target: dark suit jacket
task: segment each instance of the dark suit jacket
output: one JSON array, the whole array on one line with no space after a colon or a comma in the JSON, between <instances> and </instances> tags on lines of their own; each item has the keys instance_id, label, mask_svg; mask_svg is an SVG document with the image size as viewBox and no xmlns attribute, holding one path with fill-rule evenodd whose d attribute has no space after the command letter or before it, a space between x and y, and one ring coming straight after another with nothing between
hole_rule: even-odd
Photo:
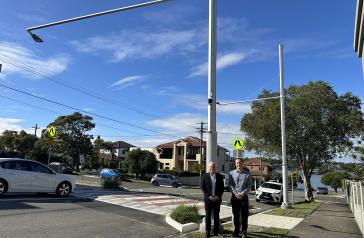
<instances>
[{"instance_id":1,"label":"dark suit jacket","mask_svg":"<svg viewBox=\"0 0 364 238\"><path fill-rule=\"evenodd\" d=\"M209 202L211 201L207 198L213 195L212 194L211 183L212 183L210 173L206 173L202 175L201 186L201 188L204 194L204 200L205 202ZM216 173L216 179L215 196L217 196L220 198L217 202L221 202L221 197L222 197L224 190L224 183L222 174Z\"/></svg>"}]
</instances>

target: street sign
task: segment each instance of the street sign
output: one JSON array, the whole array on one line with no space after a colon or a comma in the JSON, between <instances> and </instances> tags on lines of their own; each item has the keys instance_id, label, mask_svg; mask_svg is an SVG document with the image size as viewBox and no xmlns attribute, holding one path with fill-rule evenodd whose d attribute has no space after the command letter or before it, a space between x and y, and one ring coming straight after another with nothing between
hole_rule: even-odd
<instances>
[{"instance_id":1,"label":"street sign","mask_svg":"<svg viewBox=\"0 0 364 238\"><path fill-rule=\"evenodd\" d=\"M53 143L54 145L54 137L48 137L48 141L47 139L48 144L52 145Z\"/></svg>"},{"instance_id":2,"label":"street sign","mask_svg":"<svg viewBox=\"0 0 364 238\"><path fill-rule=\"evenodd\" d=\"M242 139L241 138L237 138L233 140L232 144L234 148L234 149L239 150L240 150L244 147L244 143Z\"/></svg>"},{"instance_id":3,"label":"street sign","mask_svg":"<svg viewBox=\"0 0 364 238\"><path fill-rule=\"evenodd\" d=\"M48 128L48 134L50 137L54 137L56 134L56 128L54 126L50 126L52 127Z\"/></svg>"},{"instance_id":4,"label":"street sign","mask_svg":"<svg viewBox=\"0 0 364 238\"><path fill-rule=\"evenodd\" d=\"M201 171L205 169L204 168L203 164L197 164L195 167L195 168L197 171Z\"/></svg>"}]
</instances>

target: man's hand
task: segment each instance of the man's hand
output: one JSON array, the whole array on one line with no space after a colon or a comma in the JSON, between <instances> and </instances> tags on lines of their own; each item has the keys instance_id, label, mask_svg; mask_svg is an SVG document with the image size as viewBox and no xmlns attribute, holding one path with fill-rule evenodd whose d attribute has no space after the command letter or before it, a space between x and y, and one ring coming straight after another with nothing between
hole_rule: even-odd
<instances>
[{"instance_id":1,"label":"man's hand","mask_svg":"<svg viewBox=\"0 0 364 238\"><path fill-rule=\"evenodd\" d=\"M210 200L214 202L218 200L220 198L217 196L209 196L209 200Z\"/></svg>"},{"instance_id":2,"label":"man's hand","mask_svg":"<svg viewBox=\"0 0 364 238\"><path fill-rule=\"evenodd\" d=\"M242 193L237 193L236 198L239 200L243 199L242 198Z\"/></svg>"}]
</instances>

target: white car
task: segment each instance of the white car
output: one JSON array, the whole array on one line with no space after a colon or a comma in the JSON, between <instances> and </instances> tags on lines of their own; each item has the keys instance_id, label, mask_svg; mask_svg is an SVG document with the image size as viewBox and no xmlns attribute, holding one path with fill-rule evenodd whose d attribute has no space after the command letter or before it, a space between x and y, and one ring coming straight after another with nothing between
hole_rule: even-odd
<instances>
[{"instance_id":1,"label":"white car","mask_svg":"<svg viewBox=\"0 0 364 238\"><path fill-rule=\"evenodd\" d=\"M282 185L281 183L273 182L264 182L256 191L255 197L256 195L256 201L259 202L262 200L280 204L282 201L283 196Z\"/></svg>"},{"instance_id":2,"label":"white car","mask_svg":"<svg viewBox=\"0 0 364 238\"><path fill-rule=\"evenodd\" d=\"M21 193L25 192L44 193L55 193L59 196L64 197L68 196L75 188L75 182L73 176L69 175L59 174L43 164L34 161L12 158L0 158L0 196L7 192L17 192Z\"/></svg>"}]
</instances>

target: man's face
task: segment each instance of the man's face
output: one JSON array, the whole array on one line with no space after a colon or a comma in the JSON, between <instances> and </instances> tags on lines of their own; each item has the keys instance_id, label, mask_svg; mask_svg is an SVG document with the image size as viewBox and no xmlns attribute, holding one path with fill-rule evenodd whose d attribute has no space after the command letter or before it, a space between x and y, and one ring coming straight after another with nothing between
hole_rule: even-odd
<instances>
[{"instance_id":1,"label":"man's face","mask_svg":"<svg viewBox=\"0 0 364 238\"><path fill-rule=\"evenodd\" d=\"M212 173L216 173L216 167L215 163L210 163L209 166L209 172Z\"/></svg>"},{"instance_id":2,"label":"man's face","mask_svg":"<svg viewBox=\"0 0 364 238\"><path fill-rule=\"evenodd\" d=\"M238 160L235 160L235 165L237 169L241 171L242 169L242 161L240 159L236 159Z\"/></svg>"}]
</instances>

